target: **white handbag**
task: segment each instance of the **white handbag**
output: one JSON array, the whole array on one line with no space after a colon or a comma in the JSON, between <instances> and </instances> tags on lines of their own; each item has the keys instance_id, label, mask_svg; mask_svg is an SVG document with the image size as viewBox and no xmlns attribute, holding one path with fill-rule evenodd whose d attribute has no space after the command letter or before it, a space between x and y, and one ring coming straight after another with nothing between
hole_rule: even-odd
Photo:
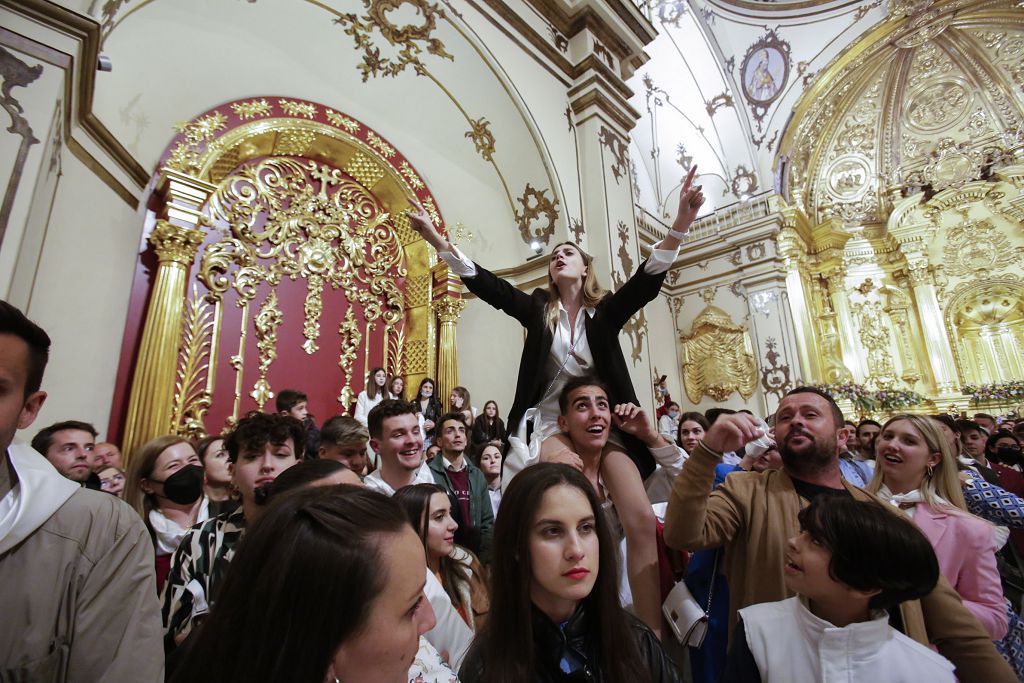
<instances>
[{"instance_id":1,"label":"white handbag","mask_svg":"<svg viewBox=\"0 0 1024 683\"><path fill-rule=\"evenodd\" d=\"M700 648L707 634L711 604L719 555L721 550L716 551L712 572L706 609L695 600L684 581L679 581L669 593L664 602L662 608L663 613L678 641L682 644Z\"/></svg>"}]
</instances>

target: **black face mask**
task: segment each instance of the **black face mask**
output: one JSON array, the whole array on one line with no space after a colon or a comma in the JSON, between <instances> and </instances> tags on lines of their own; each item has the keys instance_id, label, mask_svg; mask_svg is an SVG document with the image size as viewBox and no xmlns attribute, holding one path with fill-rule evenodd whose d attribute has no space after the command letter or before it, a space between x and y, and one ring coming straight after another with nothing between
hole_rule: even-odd
<instances>
[{"instance_id":1,"label":"black face mask","mask_svg":"<svg viewBox=\"0 0 1024 683\"><path fill-rule=\"evenodd\" d=\"M200 498L203 492L204 468L199 465L188 465L175 472L162 482L155 482L163 484L163 495L172 502L182 505L190 505Z\"/></svg>"},{"instance_id":2,"label":"black face mask","mask_svg":"<svg viewBox=\"0 0 1024 683\"><path fill-rule=\"evenodd\" d=\"M994 460L1003 464L1014 466L1021 463L1021 451L1020 447L1010 446L1000 446L997 450Z\"/></svg>"}]
</instances>

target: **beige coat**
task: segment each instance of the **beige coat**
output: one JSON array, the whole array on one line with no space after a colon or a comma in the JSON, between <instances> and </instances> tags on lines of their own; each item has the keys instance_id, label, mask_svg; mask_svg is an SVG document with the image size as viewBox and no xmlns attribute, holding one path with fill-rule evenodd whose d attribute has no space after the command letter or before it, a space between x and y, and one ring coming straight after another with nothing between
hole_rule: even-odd
<instances>
[{"instance_id":1,"label":"beige coat","mask_svg":"<svg viewBox=\"0 0 1024 683\"><path fill-rule=\"evenodd\" d=\"M799 534L798 513L802 504L790 478L784 471L757 473L736 473L729 476L721 486L713 491L714 469L722 458L700 445L694 450L680 475L675 479L665 521L665 542L673 548L692 550L725 546L723 574L727 577L730 597L730 629L735 625L737 610L750 605L793 597L784 582L784 556L787 539ZM901 610L907 634L919 642L935 644L941 654L954 663L960 681L1016 681L1013 671L999 655L986 633L946 581L941 579L933 592L921 600L904 603ZM844 482L853 497L863 500L874 499L871 494Z\"/></svg>"},{"instance_id":2,"label":"beige coat","mask_svg":"<svg viewBox=\"0 0 1024 683\"><path fill-rule=\"evenodd\" d=\"M163 681L162 629L155 585L153 544L140 518L126 503L106 493L78 488L41 524L0 556L0 681L7 683L81 682L86 683L155 683ZM7 467L1 456L0 466Z\"/></svg>"}]
</instances>

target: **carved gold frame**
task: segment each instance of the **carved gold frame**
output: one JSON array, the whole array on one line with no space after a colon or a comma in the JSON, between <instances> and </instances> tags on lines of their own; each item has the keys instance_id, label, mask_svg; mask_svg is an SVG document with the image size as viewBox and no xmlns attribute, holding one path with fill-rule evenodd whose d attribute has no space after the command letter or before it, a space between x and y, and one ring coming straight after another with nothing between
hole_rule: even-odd
<instances>
[{"instance_id":1,"label":"carved gold frame","mask_svg":"<svg viewBox=\"0 0 1024 683\"><path fill-rule=\"evenodd\" d=\"M437 325L432 303L432 270L437 257L410 227L407 216L408 198L419 195L441 229L444 224L421 178L390 145L357 122L329 110L330 123L303 118L304 111L286 111L287 99L276 103L289 116L256 118L224 131L223 116L217 111L201 116L183 128L184 139L179 136L158 178L158 194L164 194L165 206L158 212L162 217L150 240L162 258L143 324L143 340L135 368L122 444L126 454L155 436L172 432L195 436L203 431L203 421L214 387L218 340L222 333L220 301L206 317L193 310L197 301L185 302L189 283L198 281L190 256L163 257L170 241L190 241L193 256L211 219L208 201L216 185L240 165L257 158L276 155L302 156L343 170L365 186L389 213L403 253L406 286L402 336L403 374L409 388L437 372ZM207 350L188 354L197 333L211 335ZM199 140L189 137L189 127L205 124L209 134ZM344 129L364 132L365 141ZM187 155L175 157L175 151L184 149Z\"/></svg>"}]
</instances>

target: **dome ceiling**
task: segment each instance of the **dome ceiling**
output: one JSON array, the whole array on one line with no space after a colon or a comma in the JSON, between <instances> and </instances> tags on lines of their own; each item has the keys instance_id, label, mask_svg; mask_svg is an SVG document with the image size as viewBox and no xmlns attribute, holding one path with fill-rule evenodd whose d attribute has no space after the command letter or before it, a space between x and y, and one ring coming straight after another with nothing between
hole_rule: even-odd
<instances>
[{"instance_id":1,"label":"dome ceiling","mask_svg":"<svg viewBox=\"0 0 1024 683\"><path fill-rule=\"evenodd\" d=\"M796 125L788 131L780 149L781 168L785 170L786 195L819 219L835 215L851 227L884 222L894 201L922 190L930 193L982 177L1009 149L1020 147L1024 109L1024 10L1018 2L994 0L977 2L894 3L893 16L845 54L799 103L794 118Z\"/></svg>"},{"instance_id":2,"label":"dome ceiling","mask_svg":"<svg viewBox=\"0 0 1024 683\"><path fill-rule=\"evenodd\" d=\"M692 164L697 164L709 200L705 213L773 189L773 161L794 105L826 65L887 15L881 0L866 2L751 2L743 0L649 0L643 5L660 35L645 49L652 59L633 76L633 105L643 116L632 134L632 154L638 180L638 204L661 221L671 220L681 181Z\"/></svg>"}]
</instances>

